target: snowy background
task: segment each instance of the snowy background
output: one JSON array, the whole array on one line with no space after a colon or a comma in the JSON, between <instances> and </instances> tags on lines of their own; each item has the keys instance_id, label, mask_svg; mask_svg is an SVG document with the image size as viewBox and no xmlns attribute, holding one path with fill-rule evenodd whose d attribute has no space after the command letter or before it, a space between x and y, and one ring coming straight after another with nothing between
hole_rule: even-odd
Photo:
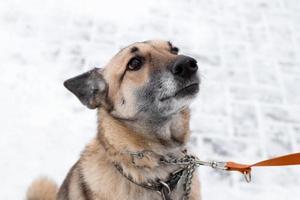
<instances>
[{"instance_id":1,"label":"snowy background","mask_svg":"<svg viewBox=\"0 0 300 200\"><path fill-rule=\"evenodd\" d=\"M199 98L193 103L193 110L191 146L202 159L231 160L248 163L287 153L300 151L300 0L166 0L136 1L64 0L0 0L0 175L1 181L0 200L14 200L23 199L26 188L35 177L42 174L52 177L60 184L86 144L95 135L96 123L96 111L87 109L63 87L62 82L66 79L86 71L95 66L101 66L122 47L136 41L158 38L170 40L180 47L182 53L188 54L197 58L203 78L202 89ZM300 166L294 167L254 169L253 174L253 183L247 184L239 173L218 172L204 167L200 169L203 199L224 200L280 200L284 199L295 200L300 197Z\"/></svg>"}]
</instances>

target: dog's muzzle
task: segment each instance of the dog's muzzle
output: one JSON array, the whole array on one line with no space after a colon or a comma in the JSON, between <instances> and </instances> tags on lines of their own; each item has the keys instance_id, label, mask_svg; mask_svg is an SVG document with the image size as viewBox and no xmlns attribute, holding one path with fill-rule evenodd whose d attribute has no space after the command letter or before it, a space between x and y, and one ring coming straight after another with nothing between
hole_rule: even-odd
<instances>
[{"instance_id":1,"label":"dog's muzzle","mask_svg":"<svg viewBox=\"0 0 300 200\"><path fill-rule=\"evenodd\" d=\"M179 98L196 94L199 90L199 83L200 83L199 79L197 75L198 68L197 61L193 58L187 56L181 55L179 55L175 61L168 67L174 78L177 89L170 94L164 96L164 97L160 98L160 101L164 101L170 99L174 97Z\"/></svg>"}]
</instances>

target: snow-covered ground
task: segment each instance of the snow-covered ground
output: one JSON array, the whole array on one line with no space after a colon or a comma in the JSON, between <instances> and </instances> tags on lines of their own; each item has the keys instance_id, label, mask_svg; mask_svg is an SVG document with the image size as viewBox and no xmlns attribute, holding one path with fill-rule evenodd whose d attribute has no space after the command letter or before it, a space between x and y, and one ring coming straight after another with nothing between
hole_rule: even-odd
<instances>
[{"instance_id":1,"label":"snow-covered ground","mask_svg":"<svg viewBox=\"0 0 300 200\"><path fill-rule=\"evenodd\" d=\"M0 0L0 164L0 176L1 180L0 199L11 200L23 199L26 188L33 179L39 175L44 174L54 178L60 184L70 167L77 159L80 152L88 141L95 135L96 119L95 111L87 109L61 85L64 80L96 66L101 66L118 50L131 42L156 38L167 39L172 41L181 48L181 52L198 58L203 83L200 96L193 104L192 135L191 144L201 159L231 160L249 163L281 154L300 151L300 0L153 0L149 1L133 0L120 1L80 0ZM226 200L280 200L284 199L297 200L300 195L300 167L254 169L253 174L253 183L246 184L241 175L237 173L218 172L204 167L200 169L203 199Z\"/></svg>"}]
</instances>

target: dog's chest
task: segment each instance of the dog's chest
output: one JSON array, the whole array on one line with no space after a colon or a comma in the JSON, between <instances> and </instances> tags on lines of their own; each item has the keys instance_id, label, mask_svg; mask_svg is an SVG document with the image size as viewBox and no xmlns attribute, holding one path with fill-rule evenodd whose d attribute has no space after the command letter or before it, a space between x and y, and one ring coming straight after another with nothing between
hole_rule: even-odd
<instances>
[{"instance_id":1,"label":"dog's chest","mask_svg":"<svg viewBox=\"0 0 300 200\"><path fill-rule=\"evenodd\" d=\"M146 189L142 187L131 182L125 177L116 169L114 165L104 165L100 166L95 164L93 167L90 162L89 169L84 170L84 175L87 182L90 188L93 192L95 199L100 200L134 200L132 199L147 200L151 199L154 200L162 200L161 194L156 191ZM166 170L162 169L153 170L145 170L144 173L139 172L137 176L144 176L149 178L149 180L153 180L153 177L157 177L157 173L161 175L161 177L166 177L172 171L175 169L170 168ZM176 186L171 195L173 200L180 200L180 194L183 194L183 182L184 176L178 182Z\"/></svg>"}]
</instances>

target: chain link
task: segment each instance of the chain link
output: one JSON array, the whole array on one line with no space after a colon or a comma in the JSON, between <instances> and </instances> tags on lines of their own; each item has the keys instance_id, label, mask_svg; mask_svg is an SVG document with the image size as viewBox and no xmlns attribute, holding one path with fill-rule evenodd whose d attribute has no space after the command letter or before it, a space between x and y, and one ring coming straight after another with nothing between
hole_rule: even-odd
<instances>
[{"instance_id":1,"label":"chain link","mask_svg":"<svg viewBox=\"0 0 300 200\"><path fill-rule=\"evenodd\" d=\"M183 157L178 159L176 158L172 158L168 160L164 158L163 158L162 162L168 164L179 165L183 165L185 169L185 174L184 189L183 200L188 200L190 195L193 175L195 171L196 167L200 165L201 164L197 163L196 157L190 155L186 155Z\"/></svg>"}]
</instances>

